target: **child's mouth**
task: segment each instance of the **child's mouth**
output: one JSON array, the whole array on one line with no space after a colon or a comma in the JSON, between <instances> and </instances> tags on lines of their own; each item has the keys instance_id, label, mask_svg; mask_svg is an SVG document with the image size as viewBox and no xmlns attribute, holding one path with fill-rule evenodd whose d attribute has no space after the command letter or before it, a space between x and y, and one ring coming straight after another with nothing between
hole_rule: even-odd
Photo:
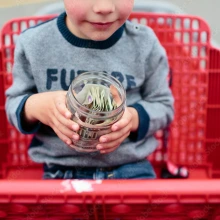
<instances>
[{"instance_id":1,"label":"child's mouth","mask_svg":"<svg viewBox=\"0 0 220 220\"><path fill-rule=\"evenodd\" d=\"M97 23L91 22L90 24L96 28L97 29L108 29L113 23L114 22L110 22L102 23L101 22Z\"/></svg>"}]
</instances>

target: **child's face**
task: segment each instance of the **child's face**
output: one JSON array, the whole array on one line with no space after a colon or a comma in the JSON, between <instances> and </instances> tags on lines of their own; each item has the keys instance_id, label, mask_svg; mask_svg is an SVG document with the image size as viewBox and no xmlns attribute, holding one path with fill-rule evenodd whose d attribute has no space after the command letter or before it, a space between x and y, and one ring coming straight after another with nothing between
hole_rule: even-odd
<instances>
[{"instance_id":1,"label":"child's face","mask_svg":"<svg viewBox=\"0 0 220 220\"><path fill-rule=\"evenodd\" d=\"M67 18L66 22L68 27L73 34L80 38L86 39L90 39L96 41L100 41L108 39L126 20L130 14L133 8L134 0L64 0L65 8L66 8Z\"/></svg>"}]
</instances>

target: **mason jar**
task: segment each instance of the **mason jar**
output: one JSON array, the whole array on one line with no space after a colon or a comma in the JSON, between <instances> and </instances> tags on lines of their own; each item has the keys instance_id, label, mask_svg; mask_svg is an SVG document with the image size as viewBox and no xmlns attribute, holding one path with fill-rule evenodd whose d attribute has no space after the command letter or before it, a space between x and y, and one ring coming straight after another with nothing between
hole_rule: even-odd
<instances>
[{"instance_id":1,"label":"mason jar","mask_svg":"<svg viewBox=\"0 0 220 220\"><path fill-rule=\"evenodd\" d=\"M121 118L124 112L126 103L126 94L125 90L120 82L114 77L104 72L85 72L76 77L72 82L68 90L66 98L67 109L68 108L72 115L71 119L75 122L79 124L80 128L78 132L80 137L78 141L73 139L72 142L71 147L80 152L92 152L97 151L96 147L99 142L99 138L103 135L107 134L111 132L111 126L117 121ZM115 94L116 92L118 97L119 102L117 104L114 109L106 111L102 111L89 108L83 104L85 92L88 88L96 88L98 87L107 93L109 92L109 98L114 99L111 92L113 89ZM105 103L99 103L102 105Z\"/></svg>"}]
</instances>

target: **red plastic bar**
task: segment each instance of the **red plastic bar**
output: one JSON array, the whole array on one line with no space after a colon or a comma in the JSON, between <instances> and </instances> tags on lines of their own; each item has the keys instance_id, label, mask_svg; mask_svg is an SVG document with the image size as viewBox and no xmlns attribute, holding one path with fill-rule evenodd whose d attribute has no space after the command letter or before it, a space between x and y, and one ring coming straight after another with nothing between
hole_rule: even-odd
<instances>
[{"instance_id":1,"label":"red plastic bar","mask_svg":"<svg viewBox=\"0 0 220 220\"><path fill-rule=\"evenodd\" d=\"M151 198L151 197L165 194L169 195L173 195L177 199L184 195L195 196L203 196L207 198L207 200L209 196L214 196L220 200L220 179L216 180L147 180L99 180L95 181L91 180L40 180L34 181L30 180L22 181L10 181L4 180L0 181L0 203L4 199L3 195L10 197L17 196L17 201L22 198L28 195L37 196L43 196L55 194L58 195L58 194L64 197L70 195L87 196L85 195L94 196L99 196L114 195L117 197L128 195L141 196L148 196L145 198ZM202 198L200 202L204 201Z\"/></svg>"}]
</instances>

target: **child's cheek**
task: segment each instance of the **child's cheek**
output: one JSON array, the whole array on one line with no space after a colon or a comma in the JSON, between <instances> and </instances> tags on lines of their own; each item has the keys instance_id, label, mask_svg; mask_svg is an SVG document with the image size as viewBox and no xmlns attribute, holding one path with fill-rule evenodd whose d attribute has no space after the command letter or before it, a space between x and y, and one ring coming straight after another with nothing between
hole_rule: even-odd
<instances>
[{"instance_id":1,"label":"child's cheek","mask_svg":"<svg viewBox=\"0 0 220 220\"><path fill-rule=\"evenodd\" d=\"M83 18L85 19L86 10L85 6L82 5L82 2L74 0L65 0L65 8L68 15L71 19L72 20L76 21L79 20L77 21L83 20Z\"/></svg>"},{"instance_id":2,"label":"child's cheek","mask_svg":"<svg viewBox=\"0 0 220 220\"><path fill-rule=\"evenodd\" d=\"M75 1L68 0L64 0L64 4L66 11L70 12L75 8L77 7L77 4L76 6Z\"/></svg>"},{"instance_id":3,"label":"child's cheek","mask_svg":"<svg viewBox=\"0 0 220 220\"><path fill-rule=\"evenodd\" d=\"M132 11L134 3L134 0L122 0L120 3L119 9L120 11L120 17L122 18L127 19L128 15L129 16Z\"/></svg>"}]
</instances>

